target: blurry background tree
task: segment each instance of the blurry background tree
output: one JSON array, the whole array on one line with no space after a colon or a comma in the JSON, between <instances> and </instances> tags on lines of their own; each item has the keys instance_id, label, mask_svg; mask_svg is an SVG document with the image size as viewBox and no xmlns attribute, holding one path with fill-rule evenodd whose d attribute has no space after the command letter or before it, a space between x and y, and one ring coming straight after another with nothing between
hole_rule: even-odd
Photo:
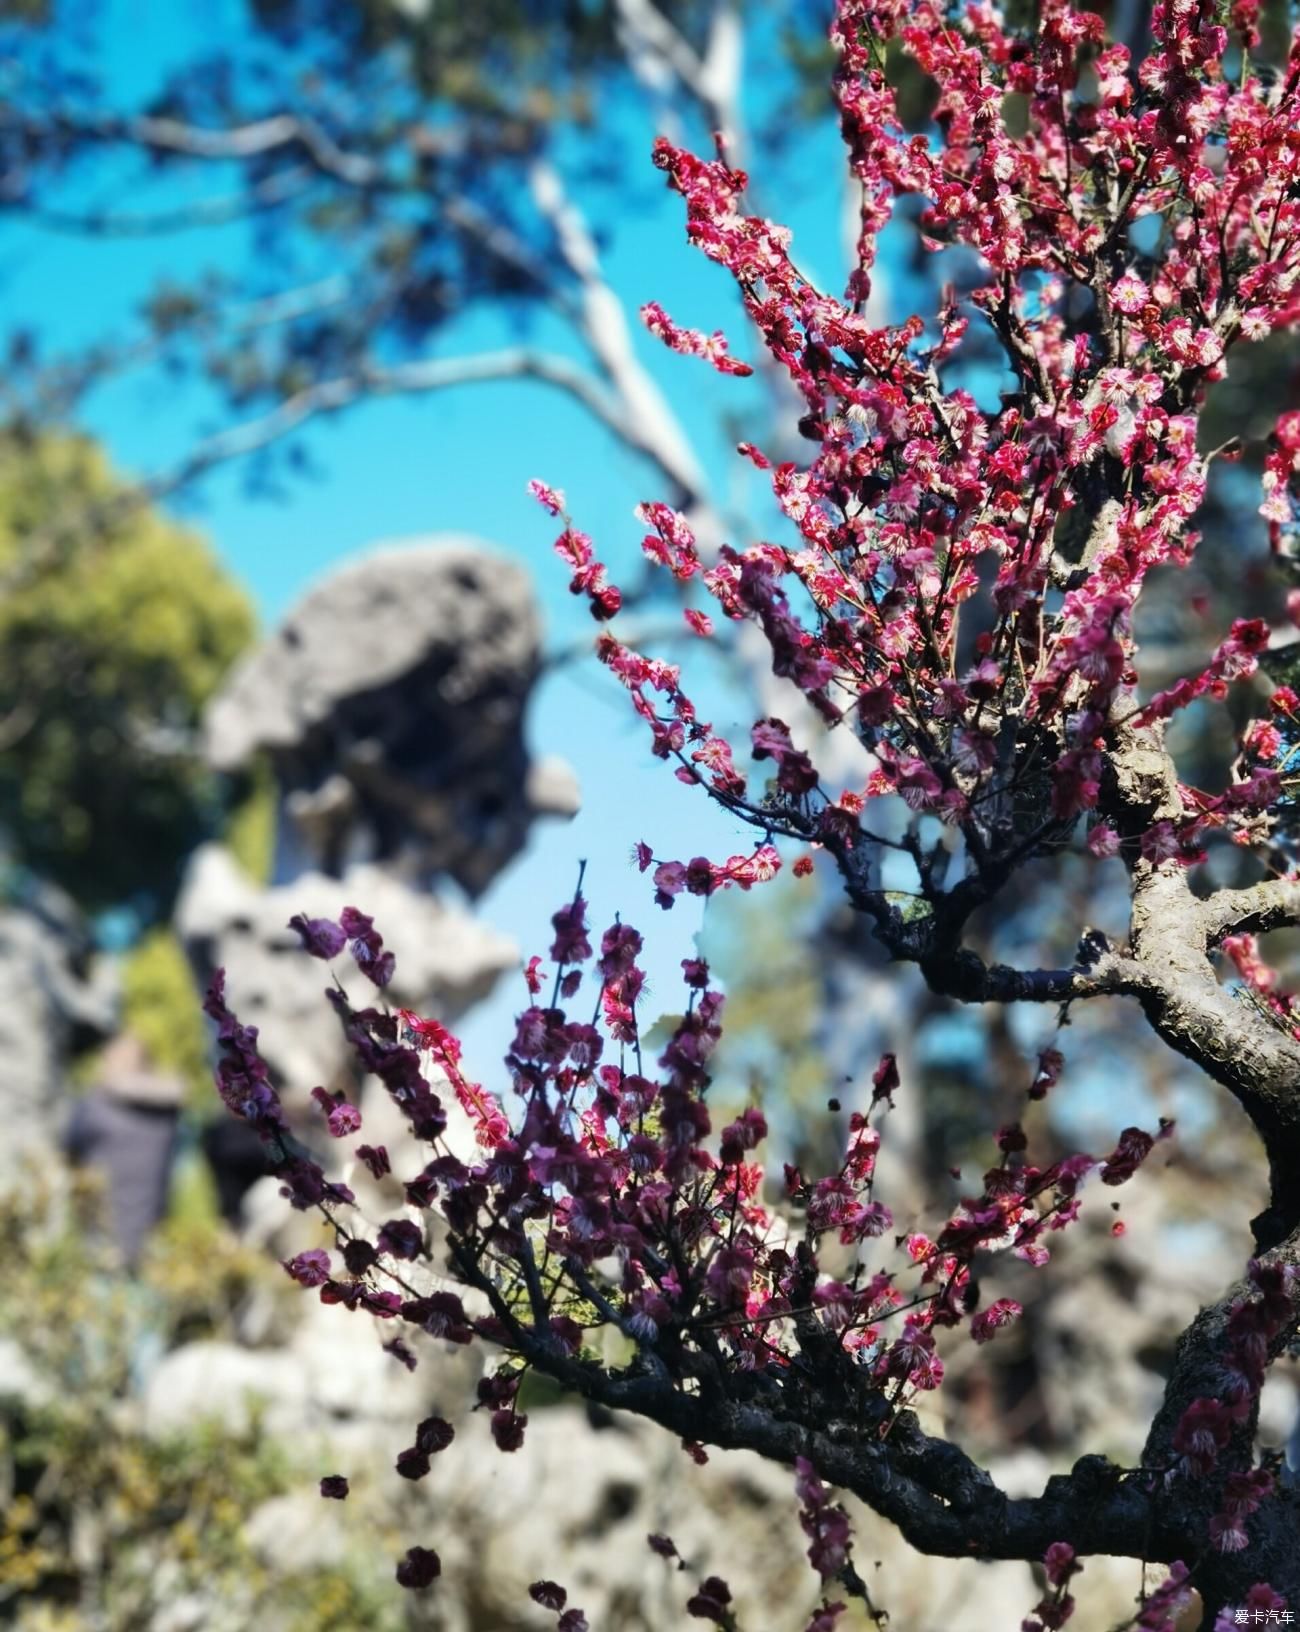
<instances>
[{"instance_id":1,"label":"blurry background tree","mask_svg":"<svg viewBox=\"0 0 1300 1632\"><path fill-rule=\"evenodd\" d=\"M36 334L16 336L6 383L14 411L41 420L64 417L92 387L129 366L198 371L221 392L228 422L144 485L158 495L233 457L255 455L261 480L302 449L288 440L310 422L371 398L502 379L538 379L575 399L622 442L650 460L680 506L705 503L699 462L632 347L628 317L601 273L601 243L653 177L630 181L622 100L635 81L662 122L726 130L743 145L740 69L745 49L775 49L782 35L799 70L798 43L819 39L828 10L814 0L779 7L760 0L612 0L446 6L374 0L257 0L236 49L196 55L141 108L121 109L79 43L104 22L107 7L70 0L22 12L9 26L11 81L0 117L4 207L53 230L100 236L172 235L190 228L247 222L249 259L186 278L160 277L135 335L111 335L70 355L47 357ZM507 304L530 334L523 343L487 353L438 355L439 336L483 300ZM597 233L576 201L575 188L608 201ZM538 317L550 317L557 344L532 342ZM768 134L789 133L791 104L781 103Z\"/></svg>"},{"instance_id":2,"label":"blurry background tree","mask_svg":"<svg viewBox=\"0 0 1300 1632\"><path fill-rule=\"evenodd\" d=\"M125 491L100 452L86 440L65 434L8 432L0 441L0 835L10 862L55 882L89 912L130 906L144 922L167 916L183 857L217 826L221 808L214 780L196 751L201 709L254 630L251 603L199 537L148 508L130 505L111 517L103 514ZM78 505L102 510L99 526L61 531L58 519Z\"/></svg>"}]
</instances>

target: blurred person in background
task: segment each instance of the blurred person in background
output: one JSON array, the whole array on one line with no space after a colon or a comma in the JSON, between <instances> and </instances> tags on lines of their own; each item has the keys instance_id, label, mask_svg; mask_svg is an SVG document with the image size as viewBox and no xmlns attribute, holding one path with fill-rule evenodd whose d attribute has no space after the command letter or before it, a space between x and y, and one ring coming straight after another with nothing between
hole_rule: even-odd
<instances>
[{"instance_id":1,"label":"blurred person in background","mask_svg":"<svg viewBox=\"0 0 1300 1632\"><path fill-rule=\"evenodd\" d=\"M177 1074L158 1070L146 1047L130 1033L122 1033L105 1048L93 1088L75 1102L65 1136L65 1151L75 1165L96 1168L103 1173L107 1197L107 1227L127 1267L136 1267L150 1234L166 1213L185 1085Z\"/></svg>"}]
</instances>

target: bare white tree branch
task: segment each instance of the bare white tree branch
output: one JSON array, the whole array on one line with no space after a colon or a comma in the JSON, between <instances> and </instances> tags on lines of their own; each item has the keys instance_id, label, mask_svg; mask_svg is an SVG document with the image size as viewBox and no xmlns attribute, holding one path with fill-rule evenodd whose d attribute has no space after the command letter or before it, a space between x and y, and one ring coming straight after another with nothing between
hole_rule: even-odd
<instances>
[{"instance_id":1,"label":"bare white tree branch","mask_svg":"<svg viewBox=\"0 0 1300 1632\"><path fill-rule=\"evenodd\" d=\"M699 96L704 74L704 63L686 39L650 0L616 0L616 10L625 44L655 61L695 94Z\"/></svg>"},{"instance_id":2,"label":"bare white tree branch","mask_svg":"<svg viewBox=\"0 0 1300 1632\"><path fill-rule=\"evenodd\" d=\"M619 400L624 423L622 437L649 454L674 484L678 503L703 518L710 514L707 481L683 431L655 382L636 357L625 309L602 274L596 244L582 214L570 199L555 168L541 159L529 171L535 202L554 232L559 253L580 286L579 322L584 339Z\"/></svg>"},{"instance_id":3,"label":"bare white tree branch","mask_svg":"<svg viewBox=\"0 0 1300 1632\"><path fill-rule=\"evenodd\" d=\"M552 386L570 396L626 446L655 463L660 463L660 449L640 436L637 424L628 420L624 402L599 383L586 369L566 358L523 346L458 358L425 360L391 366L364 365L346 374L312 384L260 416L201 440L181 462L116 494L103 505L80 509L70 522L79 528L111 525L140 506L167 497L216 467L261 451L315 421L343 412L363 400L383 396L420 395L470 384L509 380L532 380ZM64 516L39 534L27 537L20 558L0 580L0 591L10 590L39 568L47 553L67 531L69 520ZM662 474L675 481L674 471L661 465Z\"/></svg>"},{"instance_id":4,"label":"bare white tree branch","mask_svg":"<svg viewBox=\"0 0 1300 1632\"><path fill-rule=\"evenodd\" d=\"M700 93L705 103L715 113L711 124L726 135L734 148L743 144L740 91L744 56L744 31L738 5L732 0L717 0L712 17L701 72Z\"/></svg>"},{"instance_id":5,"label":"bare white tree branch","mask_svg":"<svg viewBox=\"0 0 1300 1632\"><path fill-rule=\"evenodd\" d=\"M549 273L541 257L519 236L472 201L461 196L453 196L445 201L442 214L455 226L501 264L513 269L542 291L549 304L571 321L581 321L581 306Z\"/></svg>"},{"instance_id":6,"label":"bare white tree branch","mask_svg":"<svg viewBox=\"0 0 1300 1632\"><path fill-rule=\"evenodd\" d=\"M638 438L634 427L626 424L621 404L580 366L563 357L523 346L456 358L425 360L391 366L363 365L353 372L309 385L264 415L203 440L178 467L143 484L146 498L155 499L177 489L214 466L259 451L313 421L339 413L364 398L424 394L469 384L526 378L556 387L579 402L589 413L626 444L653 459L656 451Z\"/></svg>"},{"instance_id":7,"label":"bare white tree branch","mask_svg":"<svg viewBox=\"0 0 1300 1632\"><path fill-rule=\"evenodd\" d=\"M735 148L740 142L739 89L743 52L743 26L735 0L716 0L702 57L651 0L616 0L621 43L633 72L657 97L667 97L674 81L698 106L709 129L723 131Z\"/></svg>"},{"instance_id":8,"label":"bare white tree branch","mask_svg":"<svg viewBox=\"0 0 1300 1632\"><path fill-rule=\"evenodd\" d=\"M363 187L374 185L384 177L383 167L374 159L344 150L320 124L305 116L283 113L224 129L193 125L173 118L145 115L122 116L57 108L36 120L11 107L2 117L38 136L51 130L105 143L136 145L149 150L205 160L244 161L295 146L303 148L316 168L350 185Z\"/></svg>"}]
</instances>

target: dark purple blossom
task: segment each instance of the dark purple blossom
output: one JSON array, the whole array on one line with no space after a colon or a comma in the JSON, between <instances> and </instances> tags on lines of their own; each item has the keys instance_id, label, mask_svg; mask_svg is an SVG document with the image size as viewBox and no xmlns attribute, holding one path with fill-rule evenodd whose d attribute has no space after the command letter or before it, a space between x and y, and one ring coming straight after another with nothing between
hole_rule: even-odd
<instances>
[{"instance_id":1,"label":"dark purple blossom","mask_svg":"<svg viewBox=\"0 0 1300 1632\"><path fill-rule=\"evenodd\" d=\"M401 1451L396 1460L396 1471L404 1478L414 1481L419 1480L429 1473L431 1465L428 1455L415 1446Z\"/></svg>"},{"instance_id":2,"label":"dark purple blossom","mask_svg":"<svg viewBox=\"0 0 1300 1632\"><path fill-rule=\"evenodd\" d=\"M400 1338L395 1338L382 1345L385 1351L400 1362L409 1371L415 1371L417 1364L417 1358L405 1342Z\"/></svg>"},{"instance_id":3,"label":"dark purple blossom","mask_svg":"<svg viewBox=\"0 0 1300 1632\"><path fill-rule=\"evenodd\" d=\"M552 923L556 933L550 952L551 961L561 965L583 962L592 956L592 950L587 931L585 900L580 895L553 915Z\"/></svg>"},{"instance_id":4,"label":"dark purple blossom","mask_svg":"<svg viewBox=\"0 0 1300 1632\"><path fill-rule=\"evenodd\" d=\"M423 1453L430 1455L436 1454L446 1449L455 1438L455 1431L452 1425L441 1417L432 1416L423 1420L417 1428L416 1445Z\"/></svg>"},{"instance_id":5,"label":"dark purple blossom","mask_svg":"<svg viewBox=\"0 0 1300 1632\"><path fill-rule=\"evenodd\" d=\"M329 1132L333 1138L347 1137L359 1131L362 1121L360 1111L341 1094L332 1094L320 1086L312 1089L312 1097L325 1113Z\"/></svg>"},{"instance_id":6,"label":"dark purple blossom","mask_svg":"<svg viewBox=\"0 0 1300 1632\"><path fill-rule=\"evenodd\" d=\"M356 1148L356 1155L366 1166L374 1179L379 1180L391 1173L391 1165L387 1150L384 1146L373 1147L368 1145L361 1145Z\"/></svg>"},{"instance_id":7,"label":"dark purple blossom","mask_svg":"<svg viewBox=\"0 0 1300 1632\"><path fill-rule=\"evenodd\" d=\"M409 1219L390 1219L379 1229L377 1243L380 1254L403 1260L412 1260L419 1256L424 1247L424 1235L420 1228Z\"/></svg>"},{"instance_id":8,"label":"dark purple blossom","mask_svg":"<svg viewBox=\"0 0 1300 1632\"><path fill-rule=\"evenodd\" d=\"M352 907L345 907L340 916L340 923L357 966L364 975L380 988L386 987L391 981L395 968L395 959L391 951L383 951L383 938L374 928L373 918Z\"/></svg>"},{"instance_id":9,"label":"dark purple blossom","mask_svg":"<svg viewBox=\"0 0 1300 1632\"><path fill-rule=\"evenodd\" d=\"M304 950L313 956L326 961L338 956L346 944L348 938L339 924L328 918L311 918L299 913L289 920L288 927L299 934Z\"/></svg>"},{"instance_id":10,"label":"dark purple blossom","mask_svg":"<svg viewBox=\"0 0 1300 1632\"><path fill-rule=\"evenodd\" d=\"M378 1255L374 1246L366 1238L354 1237L343 1244L342 1253L346 1267L350 1273L357 1276L364 1275L377 1260Z\"/></svg>"},{"instance_id":11,"label":"dark purple blossom","mask_svg":"<svg viewBox=\"0 0 1300 1632\"><path fill-rule=\"evenodd\" d=\"M709 1576L702 1581L698 1590L688 1601L686 1606L688 1614L695 1618L714 1621L717 1625L725 1627L731 1622L732 1613L729 1607L732 1595L726 1582L717 1576Z\"/></svg>"},{"instance_id":12,"label":"dark purple blossom","mask_svg":"<svg viewBox=\"0 0 1300 1632\"><path fill-rule=\"evenodd\" d=\"M296 1255L282 1264L286 1271L298 1284L308 1288L322 1285L329 1280L331 1272L329 1253L321 1249L310 1249Z\"/></svg>"},{"instance_id":13,"label":"dark purple blossom","mask_svg":"<svg viewBox=\"0 0 1300 1632\"><path fill-rule=\"evenodd\" d=\"M493 1413L490 1426L493 1438L497 1446L501 1451L509 1453L519 1450L524 1441L524 1432L528 1421L528 1417L511 1409L500 1409Z\"/></svg>"},{"instance_id":14,"label":"dark purple blossom","mask_svg":"<svg viewBox=\"0 0 1300 1632\"><path fill-rule=\"evenodd\" d=\"M409 1590L421 1590L430 1586L441 1575L441 1560L436 1552L417 1546L412 1546L396 1567L396 1579L401 1586Z\"/></svg>"}]
</instances>

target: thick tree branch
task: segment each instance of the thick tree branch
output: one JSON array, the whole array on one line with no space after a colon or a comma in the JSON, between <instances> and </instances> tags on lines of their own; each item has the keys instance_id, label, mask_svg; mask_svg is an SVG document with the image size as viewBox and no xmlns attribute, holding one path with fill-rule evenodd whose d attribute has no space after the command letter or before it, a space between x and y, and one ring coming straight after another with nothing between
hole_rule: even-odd
<instances>
[{"instance_id":1,"label":"thick tree branch","mask_svg":"<svg viewBox=\"0 0 1300 1632\"><path fill-rule=\"evenodd\" d=\"M1093 964L1071 968L1023 970L1000 964L988 965L967 947L921 960L921 969L933 991L970 1003L1001 1003L1024 1002L1066 1003L1104 995L1137 994L1151 985L1151 973L1135 959L1105 951Z\"/></svg>"},{"instance_id":2,"label":"thick tree branch","mask_svg":"<svg viewBox=\"0 0 1300 1632\"><path fill-rule=\"evenodd\" d=\"M1125 841L1131 881L1130 945L1123 955L1103 946L1072 969L1024 970L986 964L962 943L962 931L972 911L994 899L1013 874L1024 847L970 854L967 877L949 890L938 889L922 867L923 894L908 912L875 885L863 846L839 857L850 900L872 918L878 938L895 958L918 964L933 990L965 1002L1065 1002L1102 995L1134 995L1157 1036L1232 1092L1255 1125L1269 1159L1271 1204L1252 1222L1260 1250L1274 1246L1300 1226L1300 1040L1242 1003L1220 984L1209 954L1231 929L1262 929L1300 921L1300 882L1279 880L1201 900L1191 890L1187 869L1176 860L1157 862L1146 855L1141 838L1158 822L1184 819L1176 767L1165 746L1161 724L1132 724L1131 698L1119 695L1106 758L1100 808ZM1113 526L1113 510L1104 503L1088 533L1091 542Z\"/></svg>"},{"instance_id":3,"label":"thick tree branch","mask_svg":"<svg viewBox=\"0 0 1300 1632\"><path fill-rule=\"evenodd\" d=\"M1258 1297L1254 1283L1245 1276L1231 1285L1216 1302L1202 1309L1180 1337L1162 1405L1151 1426L1143 1455L1144 1466L1165 1467L1173 1460L1172 1435L1184 1410L1194 1399L1205 1397L1216 1399L1222 1396L1227 1321L1235 1308ZM1293 1233L1278 1246L1260 1255L1260 1264L1285 1266L1297 1277L1293 1313L1300 1316L1300 1233ZM1277 1333L1269 1346L1268 1362L1281 1355L1294 1330L1294 1325Z\"/></svg>"},{"instance_id":4,"label":"thick tree branch","mask_svg":"<svg viewBox=\"0 0 1300 1632\"><path fill-rule=\"evenodd\" d=\"M1246 888L1218 891L1202 903L1201 913L1209 946L1217 946L1227 935L1239 933L1256 934L1300 924L1300 878L1273 878Z\"/></svg>"},{"instance_id":5,"label":"thick tree branch","mask_svg":"<svg viewBox=\"0 0 1300 1632\"><path fill-rule=\"evenodd\" d=\"M1219 983L1209 959L1213 914L1192 894L1186 870L1175 861L1154 864L1132 843L1129 862L1132 885L1131 953L1153 976L1139 995L1146 1017L1164 1041L1232 1091L1253 1122L1265 1146L1270 1166L1270 1208L1253 1221L1259 1248L1274 1246L1300 1225L1300 1042L1238 1001ZM1117 727L1103 798L1121 833L1133 840L1155 821L1183 816L1176 770L1158 725Z\"/></svg>"},{"instance_id":6,"label":"thick tree branch","mask_svg":"<svg viewBox=\"0 0 1300 1632\"><path fill-rule=\"evenodd\" d=\"M1259 1397L1251 1399L1249 1412L1223 1450L1211 1477L1191 1477L1179 1471L1173 1436L1186 1409L1198 1400L1223 1400L1225 1389L1225 1358L1231 1349L1230 1320L1235 1310L1258 1299L1258 1288L1245 1276L1230 1286L1216 1302L1202 1309L1180 1337L1161 1406L1151 1426L1143 1453L1143 1466L1154 1470L1166 1506L1191 1538L1204 1537L1215 1514L1222 1508L1225 1478L1253 1466L1259 1415ZM1290 1596L1298 1591L1295 1539L1300 1518L1300 1490L1284 1485L1249 1522L1250 1548L1215 1556L1201 1583L1207 1626L1222 1603L1241 1600L1256 1580L1267 1579ZM1285 1266L1295 1277L1300 1270L1300 1235L1294 1234L1260 1258L1262 1264ZM1272 1364L1294 1338L1300 1291L1292 1290L1290 1320L1281 1324L1269 1342L1264 1364Z\"/></svg>"},{"instance_id":7,"label":"thick tree branch","mask_svg":"<svg viewBox=\"0 0 1300 1632\"><path fill-rule=\"evenodd\" d=\"M1050 1478L1041 1497L1010 1499L984 1470L953 1443L924 1434L912 1413L903 1411L886 1436L852 1416L840 1422L824 1411L810 1413L781 1384L772 1383L764 1401L730 1398L711 1388L692 1392L672 1377L662 1359L652 1352L627 1372L612 1372L568 1355L561 1346L519 1321L464 1242L452 1249L458 1272L488 1298L521 1356L568 1391L614 1410L641 1415L684 1439L725 1449L744 1449L789 1466L805 1456L829 1482L854 1494L897 1527L911 1545L930 1556L993 1559L1039 1559L1053 1541L1069 1540L1079 1552L1135 1557L1174 1557L1180 1537L1162 1530L1149 1493L1102 1457L1085 1457L1069 1475Z\"/></svg>"}]
</instances>

